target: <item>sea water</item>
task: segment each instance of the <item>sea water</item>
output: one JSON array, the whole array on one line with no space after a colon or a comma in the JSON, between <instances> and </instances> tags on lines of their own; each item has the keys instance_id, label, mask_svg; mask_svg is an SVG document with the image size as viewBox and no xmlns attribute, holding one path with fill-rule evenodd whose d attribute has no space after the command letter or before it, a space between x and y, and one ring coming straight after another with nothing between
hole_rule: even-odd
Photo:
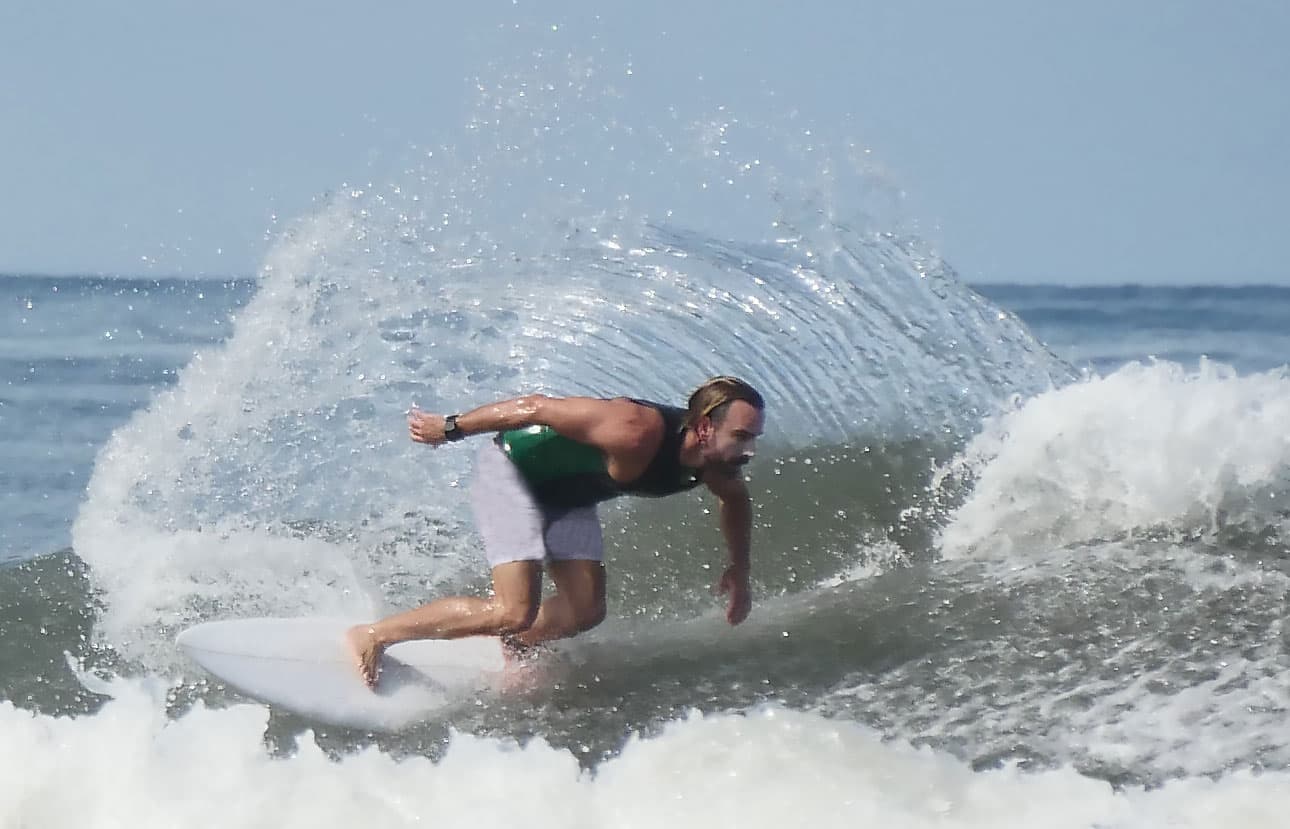
<instances>
[{"instance_id":1,"label":"sea water","mask_svg":"<svg viewBox=\"0 0 1290 829\"><path fill-rule=\"evenodd\" d=\"M581 65L496 78L459 142L414 150L392 174L339 187L279 233L256 274L222 278L4 275L0 281L0 826L338 825L623 826L1278 826L1287 807L1287 528L1290 289L969 286L915 234L881 208L883 186L852 143L820 140L794 123L748 124L726 111L664 125L633 122L629 107ZM259 615L378 614L487 584L467 504L471 451L410 444L403 419L410 405L450 412L520 393L631 395L678 402L707 375L744 375L768 398L767 437L747 477L756 502L753 616L731 629L710 590L724 557L711 499L701 495L604 507L611 619L571 645L541 687L513 695L480 693L442 717L391 736L332 728L251 702L203 676L174 649L173 635L199 620Z\"/></svg>"}]
</instances>

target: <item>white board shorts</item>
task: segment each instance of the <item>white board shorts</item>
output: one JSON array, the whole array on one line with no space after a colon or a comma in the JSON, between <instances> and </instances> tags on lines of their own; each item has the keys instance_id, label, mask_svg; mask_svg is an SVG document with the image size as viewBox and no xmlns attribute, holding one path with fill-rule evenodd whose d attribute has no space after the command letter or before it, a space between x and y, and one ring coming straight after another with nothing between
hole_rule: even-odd
<instances>
[{"instance_id":1,"label":"white board shorts","mask_svg":"<svg viewBox=\"0 0 1290 829\"><path fill-rule=\"evenodd\" d=\"M534 498L518 470L501 447L491 440L482 443L477 456L474 478L470 487L471 503L477 529L484 541L485 555L490 568L513 561L576 560L602 561L603 557L603 535L595 505L557 510L544 509Z\"/></svg>"}]
</instances>

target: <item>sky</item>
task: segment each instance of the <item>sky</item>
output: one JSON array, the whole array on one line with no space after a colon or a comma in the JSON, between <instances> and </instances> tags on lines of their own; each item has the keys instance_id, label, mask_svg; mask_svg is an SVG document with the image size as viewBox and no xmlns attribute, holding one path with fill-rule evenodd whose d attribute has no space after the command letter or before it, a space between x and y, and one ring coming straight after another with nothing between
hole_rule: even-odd
<instances>
[{"instance_id":1,"label":"sky","mask_svg":"<svg viewBox=\"0 0 1290 829\"><path fill-rule=\"evenodd\" d=\"M474 101L472 81L527 50L567 48L632 70L632 99L645 109L675 102L767 120L787 108L863 145L904 195L902 210L934 248L969 282L1290 284L1283 244L1290 208L1290 4L1274 0L1045 3L1026 0L871 2L706 2L596 3L480 0L457 4L395 1L377 3L136 0L126 3L4 0L0 19L0 273L252 275L281 221L307 212L318 197L465 123Z\"/></svg>"}]
</instances>

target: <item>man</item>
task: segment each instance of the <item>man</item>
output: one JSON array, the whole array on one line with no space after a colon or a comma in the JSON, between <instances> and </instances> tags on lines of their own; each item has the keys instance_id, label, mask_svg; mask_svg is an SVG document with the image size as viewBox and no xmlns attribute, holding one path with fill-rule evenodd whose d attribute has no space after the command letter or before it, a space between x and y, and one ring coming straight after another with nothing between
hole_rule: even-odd
<instances>
[{"instance_id":1,"label":"man","mask_svg":"<svg viewBox=\"0 0 1290 829\"><path fill-rule=\"evenodd\" d=\"M745 620L752 604L749 583L752 508L740 468L750 460L764 424L764 398L746 382L725 376L708 380L692 394L685 409L634 399L557 398L531 395L487 405L460 415L443 416L412 410L408 423L412 440L436 447L474 435L494 435L479 451L471 493L472 507L492 571L492 597L447 597L348 631L347 639L365 682L374 688L385 648L405 640L489 635L501 637L504 649L513 657L542 642L574 635L599 625L606 613L606 586L597 503L623 494L666 496L704 484L719 500L720 527L728 549L728 561L717 588L729 597L726 618L733 625ZM541 602L541 582L544 563L557 589L554 596Z\"/></svg>"}]
</instances>

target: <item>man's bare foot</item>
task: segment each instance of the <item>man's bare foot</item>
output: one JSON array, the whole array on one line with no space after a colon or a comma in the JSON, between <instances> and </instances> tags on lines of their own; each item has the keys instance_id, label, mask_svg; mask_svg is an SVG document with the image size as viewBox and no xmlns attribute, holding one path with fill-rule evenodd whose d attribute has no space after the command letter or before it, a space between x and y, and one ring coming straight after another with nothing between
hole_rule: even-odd
<instances>
[{"instance_id":1,"label":"man's bare foot","mask_svg":"<svg viewBox=\"0 0 1290 829\"><path fill-rule=\"evenodd\" d=\"M557 668L548 657L552 656L552 650L544 644L532 645L517 641L514 637L500 636L505 666L498 679L499 683L496 687L506 696L523 696L549 689L558 675Z\"/></svg>"},{"instance_id":2,"label":"man's bare foot","mask_svg":"<svg viewBox=\"0 0 1290 829\"><path fill-rule=\"evenodd\" d=\"M350 628L345 635L347 647L354 658L356 665L365 684L373 690L376 686L380 672L380 663L385 647L376 641L374 629L371 625L361 624Z\"/></svg>"},{"instance_id":3,"label":"man's bare foot","mask_svg":"<svg viewBox=\"0 0 1290 829\"><path fill-rule=\"evenodd\" d=\"M542 654L545 650L542 645L533 645L522 642L516 637L511 635L504 635L499 638L505 663L508 668L526 664Z\"/></svg>"}]
</instances>

